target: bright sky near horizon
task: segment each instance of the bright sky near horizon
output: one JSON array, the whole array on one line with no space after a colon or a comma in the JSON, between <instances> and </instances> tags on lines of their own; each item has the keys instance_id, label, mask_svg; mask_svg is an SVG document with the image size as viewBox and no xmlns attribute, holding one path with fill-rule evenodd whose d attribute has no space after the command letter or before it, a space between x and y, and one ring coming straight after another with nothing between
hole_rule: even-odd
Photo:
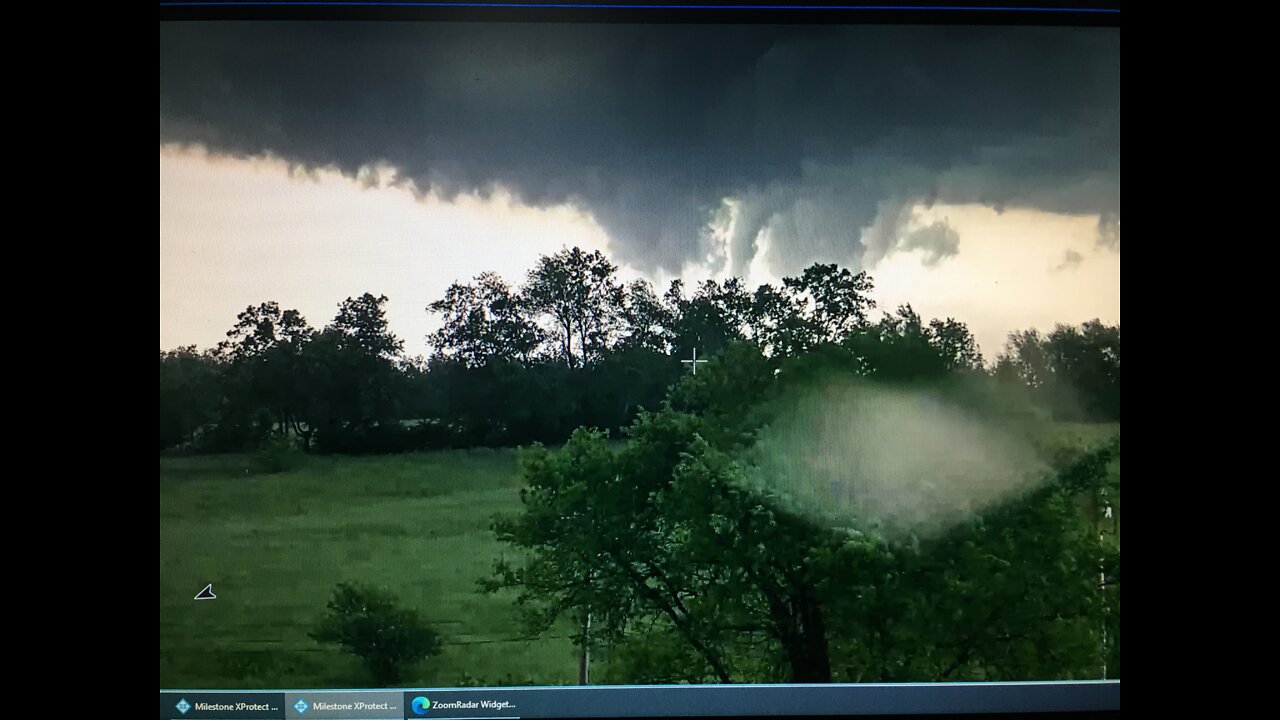
<instances>
[{"instance_id":1,"label":"bright sky near horizon","mask_svg":"<svg viewBox=\"0 0 1280 720\"><path fill-rule=\"evenodd\" d=\"M450 200L377 181L363 183L334 171L322 170L299 176L281 159L213 156L197 148L161 144L160 159L160 349L193 344L202 349L218 343L246 306L270 300L301 311L315 328L327 324L344 298L366 292L388 295L388 320L410 354L430 354L424 336L438 325L425 308L454 281L467 281L483 271L495 271L516 285L538 257L571 245L600 250L620 264L622 279L647 278L661 292L675 273L645 273L619 262L609 235L589 212L572 204L525 205L500 191L487 198L465 192ZM920 228L943 220L960 239L956 253L939 258L926 257L923 250L899 249L866 268L875 281L874 297L883 311L909 301L923 318L954 317L968 324L988 361L995 357L1010 331L1094 319L1116 324L1120 315L1120 251L1098 244L1099 216L1061 214L1029 209L995 210L980 204L916 206L914 222ZM728 239L678 272L689 288L705 278L728 276ZM771 267L768 229L756 238L754 255L744 263L749 286L780 280ZM838 262L856 271L859 258L815 257L813 261Z\"/></svg>"}]
</instances>

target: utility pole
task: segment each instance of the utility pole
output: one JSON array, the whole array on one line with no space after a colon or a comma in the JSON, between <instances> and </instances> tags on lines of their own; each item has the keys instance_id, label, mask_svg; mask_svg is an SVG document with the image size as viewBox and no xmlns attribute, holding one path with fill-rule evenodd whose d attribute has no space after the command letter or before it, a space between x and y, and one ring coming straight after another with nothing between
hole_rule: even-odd
<instances>
[{"instance_id":1,"label":"utility pole","mask_svg":"<svg viewBox=\"0 0 1280 720\"><path fill-rule=\"evenodd\" d=\"M589 685L589 665L590 661L589 650L591 617L590 612L588 609L583 627L582 642L582 647L579 660L579 685Z\"/></svg>"},{"instance_id":2,"label":"utility pole","mask_svg":"<svg viewBox=\"0 0 1280 720\"><path fill-rule=\"evenodd\" d=\"M1101 652L1102 680L1107 679L1107 605L1106 601L1107 585L1104 563L1104 558L1100 558L1100 564L1099 568L1102 615L1101 640ZM1113 512L1107 494L1106 487L1101 488L1102 510L1103 519L1113 519ZM1098 533L1100 548L1104 542L1103 523L1099 523Z\"/></svg>"}]
</instances>

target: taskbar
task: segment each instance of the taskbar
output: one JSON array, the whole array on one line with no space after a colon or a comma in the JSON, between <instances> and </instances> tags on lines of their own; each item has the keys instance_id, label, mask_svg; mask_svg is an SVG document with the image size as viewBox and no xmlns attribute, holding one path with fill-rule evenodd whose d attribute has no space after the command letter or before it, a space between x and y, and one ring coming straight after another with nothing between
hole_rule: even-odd
<instances>
[{"instance_id":1,"label":"taskbar","mask_svg":"<svg viewBox=\"0 0 1280 720\"><path fill-rule=\"evenodd\" d=\"M900 717L947 715L1001 716L1119 712L1119 680L1009 683L636 686L592 686L441 689L264 691L160 690L160 720L408 720L418 718L437 720L512 720L558 718L801 716L865 716Z\"/></svg>"}]
</instances>

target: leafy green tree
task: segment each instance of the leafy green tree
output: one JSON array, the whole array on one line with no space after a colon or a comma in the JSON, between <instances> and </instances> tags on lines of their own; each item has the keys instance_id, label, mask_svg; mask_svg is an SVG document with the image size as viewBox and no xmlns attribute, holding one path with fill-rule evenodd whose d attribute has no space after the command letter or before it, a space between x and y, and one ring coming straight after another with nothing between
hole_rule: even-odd
<instances>
[{"instance_id":1,"label":"leafy green tree","mask_svg":"<svg viewBox=\"0 0 1280 720\"><path fill-rule=\"evenodd\" d=\"M696 376L686 372L670 390L668 404L672 410L701 418L700 435L719 449L740 449L754 442L754 433L768 421L773 411L771 403L786 387L779 381L791 377L792 373L781 359L766 357L758 346L745 341L738 341L729 345L720 353L710 358Z\"/></svg>"},{"instance_id":2,"label":"leafy green tree","mask_svg":"<svg viewBox=\"0 0 1280 720\"><path fill-rule=\"evenodd\" d=\"M999 360L1008 366L1010 375L1034 392L1041 394L1052 381L1051 377L1052 369L1045 351L1043 338L1036 329L1009 333L1004 352Z\"/></svg>"},{"instance_id":3,"label":"leafy green tree","mask_svg":"<svg viewBox=\"0 0 1280 720\"><path fill-rule=\"evenodd\" d=\"M672 309L657 297L649 283L643 280L637 280L626 286L624 303L621 312L625 333L619 343L619 348L625 350L643 350L658 354L667 354L673 339L675 317Z\"/></svg>"},{"instance_id":4,"label":"leafy green tree","mask_svg":"<svg viewBox=\"0 0 1280 720\"><path fill-rule=\"evenodd\" d=\"M401 378L401 391L399 395L399 407L404 418L417 420L438 417L437 409L433 403L432 388L429 380L430 364L429 360L421 356L412 356L399 358L396 363L396 369Z\"/></svg>"},{"instance_id":5,"label":"leafy green tree","mask_svg":"<svg viewBox=\"0 0 1280 720\"><path fill-rule=\"evenodd\" d=\"M361 659L379 687L392 687L402 684L407 670L416 663L439 652L441 647L439 634L423 622L415 611L400 606L392 595L374 587L353 583L342 583L337 586L327 604L328 611L309 635L318 642L338 645Z\"/></svg>"},{"instance_id":6,"label":"leafy green tree","mask_svg":"<svg viewBox=\"0 0 1280 720\"><path fill-rule=\"evenodd\" d=\"M579 421L576 426L596 427L619 432L630 424L641 410L661 407L671 385L679 380L689 370L674 357L641 348L616 348L606 352L576 383L576 407Z\"/></svg>"},{"instance_id":7,"label":"leafy green tree","mask_svg":"<svg viewBox=\"0 0 1280 720\"><path fill-rule=\"evenodd\" d=\"M834 264L816 263L804 269L799 277L784 278L783 286L808 312L809 344L838 343L867 324L867 312L876 306L870 295L874 285L866 272L855 273Z\"/></svg>"},{"instance_id":8,"label":"leafy green tree","mask_svg":"<svg viewBox=\"0 0 1280 720\"><path fill-rule=\"evenodd\" d=\"M767 284L758 287L753 295L747 325L749 338L771 356L793 356L805 350L812 342L812 332L803 299L792 292Z\"/></svg>"},{"instance_id":9,"label":"leafy green tree","mask_svg":"<svg viewBox=\"0 0 1280 720\"><path fill-rule=\"evenodd\" d=\"M570 367L583 367L610 345L618 326L618 316L623 303L623 288L615 279L617 267L598 251L587 253L576 246L539 259L530 273L522 294L528 308L551 317L559 356ZM576 340L578 349L575 357L574 344Z\"/></svg>"},{"instance_id":10,"label":"leafy green tree","mask_svg":"<svg viewBox=\"0 0 1280 720\"><path fill-rule=\"evenodd\" d=\"M929 324L928 336L931 344L938 349L948 370L955 370L971 372L981 370L983 366L983 358L974 338L965 324L952 318L944 320L933 319Z\"/></svg>"},{"instance_id":11,"label":"leafy green tree","mask_svg":"<svg viewBox=\"0 0 1280 720\"><path fill-rule=\"evenodd\" d=\"M1120 326L1106 326L1096 319L1078 327L1059 325L1046 338L1045 353L1059 383L1067 387L1078 404L1080 416L1084 418L1119 420L1120 398Z\"/></svg>"},{"instance_id":12,"label":"leafy green tree","mask_svg":"<svg viewBox=\"0 0 1280 720\"><path fill-rule=\"evenodd\" d=\"M369 292L355 298L349 297L340 304L338 314L324 330L337 338L342 349L351 349L366 357L389 361L396 359L403 349L403 342L389 331L385 307L388 299L385 295L375 296Z\"/></svg>"},{"instance_id":13,"label":"leafy green tree","mask_svg":"<svg viewBox=\"0 0 1280 720\"><path fill-rule=\"evenodd\" d=\"M920 316L909 303L898 306L893 314L886 314L878 324L878 329L882 336L905 338L913 339L926 337L923 321Z\"/></svg>"},{"instance_id":14,"label":"leafy green tree","mask_svg":"<svg viewBox=\"0 0 1280 720\"><path fill-rule=\"evenodd\" d=\"M743 339L745 326L750 316L751 298L738 278L731 278L723 283L713 280L706 280L699 284L691 298L682 297L683 286L673 282L666 296L673 318L673 353L681 358L689 358L696 347L700 357L708 357L722 350L731 343Z\"/></svg>"},{"instance_id":15,"label":"leafy green tree","mask_svg":"<svg viewBox=\"0 0 1280 720\"><path fill-rule=\"evenodd\" d=\"M728 683L732 676L710 615L689 604L697 589L683 569L659 551L666 539L659 514L647 498L669 482L670 461L662 468L646 468L616 457L603 434L579 429L559 453L551 453L537 446L522 456L521 471L527 485L520 495L525 508L521 516L494 521L498 538L529 551L529 560L518 567L499 562L497 579L484 587L491 591L510 586L520 590L517 602L533 631L546 631L560 618L591 616L593 637L582 641L611 645L620 642L631 627L651 618L663 618L701 659L704 675ZM650 447L648 452L673 454L678 448ZM622 522L623 508L631 507L628 522Z\"/></svg>"},{"instance_id":16,"label":"leafy green tree","mask_svg":"<svg viewBox=\"0 0 1280 720\"><path fill-rule=\"evenodd\" d=\"M1106 326L1096 319L1078 327L1059 324L1045 337L1035 330L1019 331L1010 335L1004 351L998 359L995 373L1007 382L1022 385L1043 405L1050 408L1058 419L1075 420L1085 419L1118 421L1120 409L1120 326Z\"/></svg>"},{"instance_id":17,"label":"leafy green tree","mask_svg":"<svg viewBox=\"0 0 1280 720\"><path fill-rule=\"evenodd\" d=\"M526 563L502 563L488 589L515 588L534 630L545 630L559 619L592 616L592 636L581 640L610 653L639 677L696 682L762 680L805 682L856 680L1015 679L1091 677L1098 665L1099 631L1104 623L1097 578L1102 552L1078 504L1098 484L1106 455L1095 455L1066 466L1043 485L934 538L883 539L874 527L832 527L798 512L772 491L784 478L761 480L750 458L754 431L770 420L774 400L785 396L788 384L814 381L818 370L799 359L778 363L742 342L713 359L704 372L681 379L663 410L638 416L623 447L613 447L602 432L579 430L558 453L536 447L522 459L524 512L494 523L500 538L525 550ZM942 361L908 311L902 315L904 335ZM832 368L842 368L854 353L832 345ZM663 631L681 640L680 648L659 639Z\"/></svg>"},{"instance_id":18,"label":"leafy green tree","mask_svg":"<svg viewBox=\"0 0 1280 720\"><path fill-rule=\"evenodd\" d=\"M471 284L452 283L443 298L430 304L427 311L442 315L445 324L427 338L433 347L445 357L456 358L468 367L480 367L493 357L529 363L543 340L543 332L532 319L526 304L500 277L493 273L483 273Z\"/></svg>"},{"instance_id":19,"label":"leafy green tree","mask_svg":"<svg viewBox=\"0 0 1280 720\"><path fill-rule=\"evenodd\" d=\"M195 346L185 346L172 351L160 351L160 445L162 449L185 443L195 443L198 431L217 420L221 402L221 370L216 356L211 353L197 353Z\"/></svg>"},{"instance_id":20,"label":"leafy green tree","mask_svg":"<svg viewBox=\"0 0 1280 720\"><path fill-rule=\"evenodd\" d=\"M344 407L352 407L358 403L345 395L348 384L341 381L350 371L335 333L320 332L303 349L298 369L293 380L308 390L302 396L292 426L295 434L303 441L303 450L311 450L317 434L323 432L333 433L340 426Z\"/></svg>"},{"instance_id":21,"label":"leafy green tree","mask_svg":"<svg viewBox=\"0 0 1280 720\"><path fill-rule=\"evenodd\" d=\"M390 331L385 312L386 297L366 293L357 298L349 298L340 305L338 313L322 334L332 345L331 387L338 401L339 417L349 425L366 426L394 420L399 382L395 364L404 344Z\"/></svg>"},{"instance_id":22,"label":"leafy green tree","mask_svg":"<svg viewBox=\"0 0 1280 720\"><path fill-rule=\"evenodd\" d=\"M407 393L408 384L402 370L402 341L390 332L385 311L386 297L367 293L357 298L348 298L342 302L334 319L305 349L298 377L310 389L303 413L307 432L313 432L321 450L347 452L391 452L400 446L400 403Z\"/></svg>"},{"instance_id":23,"label":"leafy green tree","mask_svg":"<svg viewBox=\"0 0 1280 720\"><path fill-rule=\"evenodd\" d=\"M274 432L283 435L294 425L299 408L305 401L310 389L300 382L301 356L305 348L315 338L315 332L297 310L281 310L276 302L268 302L248 308L237 316L237 322L216 349L225 364L224 389L226 400L219 422L219 432L228 444L256 445L266 436Z\"/></svg>"},{"instance_id":24,"label":"leafy green tree","mask_svg":"<svg viewBox=\"0 0 1280 720\"><path fill-rule=\"evenodd\" d=\"M734 646L755 644L755 654L764 653L765 665L776 667L787 683L830 682L832 678L827 626L829 612L821 586L825 566L832 554L840 552L842 539L748 489L739 465L696 436L672 472L672 484L657 495L656 502L672 537L664 551L698 590L697 606L709 615L701 621L716 630L722 644L738 651L725 653L732 658L752 655L751 650ZM711 582L699 586L696 581L718 568ZM764 642L751 642L758 635Z\"/></svg>"},{"instance_id":25,"label":"leafy green tree","mask_svg":"<svg viewBox=\"0 0 1280 720\"><path fill-rule=\"evenodd\" d=\"M1055 679L1100 678L1100 630L1108 620L1099 579L1100 566L1106 562L1094 520L1081 513L1081 501L1093 497L1108 481L1107 466L1119 456L1118 438L1068 461L1055 472L1049 483L984 514L925 548L919 556L909 557L904 579L917 596L935 599L929 608L917 604L907 612L930 637L934 648L927 662L916 662L907 672L921 678L986 680L1051 678ZM1118 618L1118 604L1110 609Z\"/></svg>"},{"instance_id":26,"label":"leafy green tree","mask_svg":"<svg viewBox=\"0 0 1280 720\"><path fill-rule=\"evenodd\" d=\"M767 360L750 344L737 344L704 373L682 379L672 407L656 413L642 413L629 430L630 442L615 452L600 432L579 430L558 454L535 447L522 461L524 514L495 522L499 537L531 552L530 561L519 567L503 564L490 588L515 587L535 630L544 630L567 614L591 614L594 641L623 652L638 628L662 624L686 642L691 656L681 672L685 678L727 682L752 675L760 663L781 665L795 681L829 681L830 674L817 569L809 560L820 556L814 545L839 545L839 541L800 518L782 513L742 488L732 462L716 445L734 448L749 435L750 415L730 419L744 396L741 380L764 384L772 377ZM712 381L735 366L741 374Z\"/></svg>"},{"instance_id":27,"label":"leafy green tree","mask_svg":"<svg viewBox=\"0 0 1280 720\"><path fill-rule=\"evenodd\" d=\"M641 417L632 429L632 441L616 454L600 433L578 432L559 454L536 450L526 456L523 470L527 483L524 515L496 523L500 538L531 551L531 560L520 568L500 564L498 580L488 587L516 587L535 629L544 630L561 617L591 613L593 640L628 659L640 676L675 678L694 682L781 679L793 682L829 682L832 678L826 613L841 609L840 590L823 584L830 566L855 567L875 551L785 511L746 488L734 463L700 437L701 419L680 412L666 411ZM652 666L655 658L635 651L652 645L656 626L683 640L684 651L668 647L658 658L680 662L667 668Z\"/></svg>"},{"instance_id":28,"label":"leafy green tree","mask_svg":"<svg viewBox=\"0 0 1280 720\"><path fill-rule=\"evenodd\" d=\"M857 361L858 373L883 382L920 382L940 378L948 372L948 361L939 345L933 341L920 317L910 305L900 305L893 314L887 314L876 324L865 328L845 338L842 345ZM839 354L828 352L827 357L834 357Z\"/></svg>"}]
</instances>

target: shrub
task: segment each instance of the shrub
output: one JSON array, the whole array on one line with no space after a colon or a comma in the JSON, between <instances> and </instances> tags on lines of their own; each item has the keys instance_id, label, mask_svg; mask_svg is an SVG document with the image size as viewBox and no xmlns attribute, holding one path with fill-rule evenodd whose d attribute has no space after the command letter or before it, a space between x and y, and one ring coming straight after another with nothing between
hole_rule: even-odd
<instances>
[{"instance_id":1,"label":"shrub","mask_svg":"<svg viewBox=\"0 0 1280 720\"><path fill-rule=\"evenodd\" d=\"M264 441L259 447L254 456L254 461L259 472L273 474L295 469L301 463L301 454L286 437L274 436Z\"/></svg>"},{"instance_id":2,"label":"shrub","mask_svg":"<svg viewBox=\"0 0 1280 720\"><path fill-rule=\"evenodd\" d=\"M337 644L361 659L377 683L385 688L400 684L407 669L423 659L440 651L439 634L424 623L414 610L400 607L392 595L376 588L354 583L340 583L327 604L328 612L309 635L321 643Z\"/></svg>"}]
</instances>

